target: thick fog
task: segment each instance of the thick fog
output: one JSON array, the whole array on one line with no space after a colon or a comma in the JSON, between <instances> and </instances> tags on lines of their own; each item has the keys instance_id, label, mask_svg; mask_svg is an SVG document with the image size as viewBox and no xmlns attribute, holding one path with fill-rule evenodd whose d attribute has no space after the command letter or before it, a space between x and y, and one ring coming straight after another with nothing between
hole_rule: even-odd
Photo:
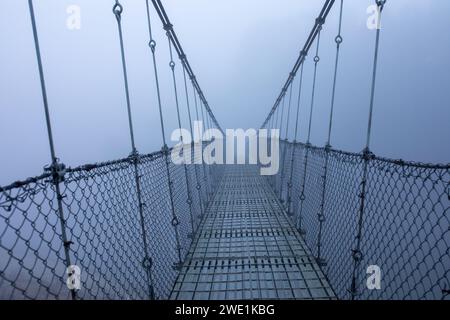
<instances>
[{"instance_id":1,"label":"thick fog","mask_svg":"<svg viewBox=\"0 0 450 320\"><path fill-rule=\"evenodd\" d=\"M229 0L225 1L197 0L168 0L163 2L171 21L206 97L222 128L259 128L276 99L321 8L323 1L311 0ZM112 12L113 0L34 0L57 155L66 164L72 166L126 157L131 151L116 20ZM398 0L387 2L383 15L377 87L373 122L372 151L378 155L409 160L446 163L450 162L450 35L450 2L446 0ZM1 0L0 18L0 185L42 173L42 169L50 160L39 79L27 0ZM374 0L346 0L342 35L344 39L338 77L332 147L360 152L364 147L368 112L375 32L365 26L369 15L366 11ZM141 154L159 150L162 144L146 17L145 0L121 0L124 10L122 19L131 98L131 104L137 146ZM324 27L321 42L317 84L317 96L313 119L311 142L316 145L325 145L335 51L334 39L337 33L339 0ZM168 43L160 21L152 7L153 28L155 35L167 137L177 125L175 103L169 64ZM311 92L313 66L311 53L306 61L300 117L300 140L305 141ZM72 31L67 26L67 9L72 4L81 8L81 29ZM188 128L181 64L177 60L176 71L184 126ZM296 78L294 85L294 98L298 87ZM291 130L294 119L291 115Z\"/></svg>"}]
</instances>

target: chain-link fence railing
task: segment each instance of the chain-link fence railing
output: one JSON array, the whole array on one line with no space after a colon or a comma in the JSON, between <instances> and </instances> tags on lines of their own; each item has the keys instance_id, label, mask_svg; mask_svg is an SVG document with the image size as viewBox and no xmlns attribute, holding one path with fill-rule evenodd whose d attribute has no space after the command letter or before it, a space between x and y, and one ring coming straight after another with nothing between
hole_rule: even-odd
<instances>
[{"instance_id":1,"label":"chain-link fence railing","mask_svg":"<svg viewBox=\"0 0 450 320\"><path fill-rule=\"evenodd\" d=\"M67 259L64 253L67 248L71 264L80 267L81 289L75 292L76 298L85 299L149 299L153 292L154 298L163 299L168 297L176 277L179 264L179 253L183 259L189 249L192 237L198 226L204 209L220 177L220 166L186 164L187 180L183 165L174 165L170 160L170 155L162 151L153 154L135 155L116 161L73 168L62 168L58 173L61 179L55 180L53 172L46 171L43 175L0 188L0 299L70 299L72 292L67 285ZM59 182L64 224L60 220L60 211L55 181ZM141 189L139 202L136 182L136 170ZM139 205L140 201L143 208L143 221L141 222ZM172 187L172 200L169 191L168 171ZM175 211L175 220L171 210L171 200Z\"/></svg>"},{"instance_id":2,"label":"chain-link fence railing","mask_svg":"<svg viewBox=\"0 0 450 320\"><path fill-rule=\"evenodd\" d=\"M337 295L343 299L449 299L450 282L450 165L433 165L393 160L377 157L372 154L359 154L301 144L282 142L280 153L288 155L286 159L281 159L279 173L270 180L288 211L292 212L293 221L302 232L308 245L316 257L320 256L320 263ZM366 283L371 273L367 274L368 266L378 266L381 271L381 288L370 290ZM364 193L362 186L365 165L367 170L367 179ZM292 162L292 175L290 168Z\"/></svg>"}]
</instances>

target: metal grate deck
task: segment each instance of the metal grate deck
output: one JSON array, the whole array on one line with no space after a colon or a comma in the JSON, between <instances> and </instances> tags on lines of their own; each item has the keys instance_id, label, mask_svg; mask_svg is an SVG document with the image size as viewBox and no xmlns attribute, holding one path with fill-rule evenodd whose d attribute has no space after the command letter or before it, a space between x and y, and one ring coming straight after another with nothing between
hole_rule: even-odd
<instances>
[{"instance_id":1,"label":"metal grate deck","mask_svg":"<svg viewBox=\"0 0 450 320\"><path fill-rule=\"evenodd\" d=\"M298 232L289 220L264 177L259 175L258 167L245 165L226 166L224 175L209 206L172 291L171 299L333 299L335 296L325 277Z\"/></svg>"}]
</instances>

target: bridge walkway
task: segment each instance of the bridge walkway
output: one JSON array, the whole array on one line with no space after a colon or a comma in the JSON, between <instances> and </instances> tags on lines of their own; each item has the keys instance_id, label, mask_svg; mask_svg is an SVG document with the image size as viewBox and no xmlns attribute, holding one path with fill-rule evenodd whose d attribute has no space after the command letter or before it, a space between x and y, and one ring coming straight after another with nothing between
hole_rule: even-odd
<instances>
[{"instance_id":1,"label":"bridge walkway","mask_svg":"<svg viewBox=\"0 0 450 320\"><path fill-rule=\"evenodd\" d=\"M193 240L192 246L182 267L171 294L171 299L193 300L226 299L331 299L336 298L324 275L298 232L289 219L264 176L260 176L258 166L236 165L226 166L224 175L208 207L200 227Z\"/></svg>"}]
</instances>

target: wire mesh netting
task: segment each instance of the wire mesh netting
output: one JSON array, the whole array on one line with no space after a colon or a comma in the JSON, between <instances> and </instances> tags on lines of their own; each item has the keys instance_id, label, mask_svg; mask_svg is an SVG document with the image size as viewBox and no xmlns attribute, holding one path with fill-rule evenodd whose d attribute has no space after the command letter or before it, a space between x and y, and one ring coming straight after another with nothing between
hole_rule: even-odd
<instances>
[{"instance_id":1,"label":"wire mesh netting","mask_svg":"<svg viewBox=\"0 0 450 320\"><path fill-rule=\"evenodd\" d=\"M43 175L0 188L0 299L66 299L72 296L66 284L66 268L68 264L63 250L68 247L71 264L81 268L81 281L83 289L77 292L77 299L145 299L150 297L149 285L153 288L155 298L163 299L168 297L176 277L179 262L186 254L201 217L201 207L205 207L221 171L219 166L212 165L205 169L202 165L173 165L163 151L151 154L130 157L116 161L65 169L63 180L59 183L67 242L63 241L57 194L52 173L46 171ZM143 225L139 213L139 201L135 176L140 183L143 212ZM174 222L171 207L168 173L172 187L174 213L178 221ZM143 239L142 226L148 243L146 248ZM151 261L146 261L145 252L149 255Z\"/></svg>"},{"instance_id":2,"label":"wire mesh netting","mask_svg":"<svg viewBox=\"0 0 450 320\"><path fill-rule=\"evenodd\" d=\"M188 252L195 232L202 225L205 211L224 169L219 165L173 165L162 151L152 154L128 157L117 161L64 169L64 178L59 184L66 236L68 241L64 243L58 205L58 194L53 174L47 170L41 175L0 189L0 293L2 299L69 299L72 293L66 285L68 261L64 253L68 249L71 264L80 266L82 289L76 293L79 299L145 299L151 297L151 289L158 300L169 297L184 258ZM283 142L280 149L281 163L278 175L267 178L302 235L313 256L322 258L318 262L337 296L344 299L448 299L450 259L449 205L450 201L450 165L430 165L393 160L306 145ZM382 286L380 290L368 290L366 267L375 264L381 268ZM362 185L365 165L367 169L367 184L363 193ZM143 218L142 224L138 204L142 202ZM140 200L137 191L137 180L141 187ZM151 260L146 262L146 251ZM224 189L232 187L222 183ZM362 198L365 206L361 211ZM233 190L218 190L223 193ZM357 237L360 231L359 247Z\"/></svg>"},{"instance_id":3,"label":"wire mesh netting","mask_svg":"<svg viewBox=\"0 0 450 320\"><path fill-rule=\"evenodd\" d=\"M450 216L450 165L431 165L387 159L374 156L316 147L299 143L294 144L283 142L280 153L285 149L287 155L294 155L293 162L282 158L280 172L269 180L280 196L286 207L294 213L292 217L304 236L306 242L316 257L321 246L322 267L339 298L374 299L448 299L450 280ZM380 290L369 290L366 284L368 276L366 272L369 265L380 266L382 283ZM364 193L362 187L365 165L367 165L367 183ZM292 162L292 184L289 188L290 173L285 177ZM359 250L357 244L358 231L362 231ZM365 205L361 211L361 199ZM282 188L287 191L280 194ZM323 219L321 214L323 205Z\"/></svg>"}]
</instances>

